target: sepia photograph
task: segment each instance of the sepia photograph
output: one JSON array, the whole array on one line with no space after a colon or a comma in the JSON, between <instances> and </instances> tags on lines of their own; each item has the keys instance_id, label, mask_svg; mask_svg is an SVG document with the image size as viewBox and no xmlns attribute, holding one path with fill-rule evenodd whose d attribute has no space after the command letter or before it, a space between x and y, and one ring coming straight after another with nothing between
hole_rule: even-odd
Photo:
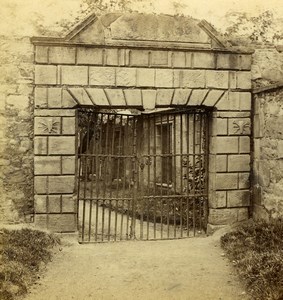
<instances>
[{"instance_id":1,"label":"sepia photograph","mask_svg":"<svg viewBox=\"0 0 283 300\"><path fill-rule=\"evenodd\" d=\"M283 300L283 6L280 0L0 0L0 300Z\"/></svg>"}]
</instances>

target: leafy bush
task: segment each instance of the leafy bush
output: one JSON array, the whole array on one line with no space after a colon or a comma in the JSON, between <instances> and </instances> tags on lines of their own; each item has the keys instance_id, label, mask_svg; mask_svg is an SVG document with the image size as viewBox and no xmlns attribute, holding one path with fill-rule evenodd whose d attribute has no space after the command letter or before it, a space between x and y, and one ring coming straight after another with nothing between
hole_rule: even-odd
<instances>
[{"instance_id":1,"label":"leafy bush","mask_svg":"<svg viewBox=\"0 0 283 300\"><path fill-rule=\"evenodd\" d=\"M17 296L24 295L27 291L28 286L37 279L37 274L40 269L40 267L43 263L47 263L51 258L51 248L58 244L59 240L53 236L43 232L29 229L13 230L2 229L0 232L0 256L1 265L0 263L0 299L7 300L12 300Z\"/></svg>"},{"instance_id":2,"label":"leafy bush","mask_svg":"<svg viewBox=\"0 0 283 300\"><path fill-rule=\"evenodd\" d=\"M256 222L252 221L240 226L236 231L225 234L221 239L221 245L227 254L228 257L236 267L240 277L246 285L248 291L254 299L278 300L283 299L283 219L278 219L270 222L270 223L263 221Z\"/></svg>"}]
</instances>

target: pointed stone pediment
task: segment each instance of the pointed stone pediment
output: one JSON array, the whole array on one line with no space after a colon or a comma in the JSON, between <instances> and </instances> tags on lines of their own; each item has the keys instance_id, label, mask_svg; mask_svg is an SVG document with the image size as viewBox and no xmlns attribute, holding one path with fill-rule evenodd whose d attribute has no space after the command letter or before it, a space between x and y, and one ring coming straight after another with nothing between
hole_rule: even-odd
<instances>
[{"instance_id":1,"label":"pointed stone pediment","mask_svg":"<svg viewBox=\"0 0 283 300\"><path fill-rule=\"evenodd\" d=\"M219 38L219 35L211 25L205 21L200 22L190 17L133 13L128 13L124 14L118 13L110 13L99 17L92 15L85 20L71 31L64 39L66 41L88 44L125 44L129 43L155 45L178 45L183 47L204 48L226 48L226 42Z\"/></svg>"}]
</instances>

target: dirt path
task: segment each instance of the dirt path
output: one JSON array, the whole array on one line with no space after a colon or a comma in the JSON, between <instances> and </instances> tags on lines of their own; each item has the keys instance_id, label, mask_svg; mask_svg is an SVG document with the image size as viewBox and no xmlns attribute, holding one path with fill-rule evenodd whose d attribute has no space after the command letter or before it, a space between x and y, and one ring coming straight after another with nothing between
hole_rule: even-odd
<instances>
[{"instance_id":1,"label":"dirt path","mask_svg":"<svg viewBox=\"0 0 283 300\"><path fill-rule=\"evenodd\" d=\"M232 271L226 258L221 255L222 251L219 246L219 233L218 236L193 238L178 240L147 242L137 241L84 245L80 245L74 242L64 246L62 250L49 265L47 273L31 291L25 300L63 300L76 299L85 300L89 299L106 300L119 299L174 300L210 300L244 300L248 299Z\"/></svg>"}]
</instances>

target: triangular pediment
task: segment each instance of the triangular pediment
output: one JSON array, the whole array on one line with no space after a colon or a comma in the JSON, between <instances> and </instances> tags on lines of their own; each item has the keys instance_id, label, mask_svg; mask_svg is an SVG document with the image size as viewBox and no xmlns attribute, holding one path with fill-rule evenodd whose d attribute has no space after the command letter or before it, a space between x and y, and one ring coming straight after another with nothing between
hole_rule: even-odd
<instances>
[{"instance_id":1,"label":"triangular pediment","mask_svg":"<svg viewBox=\"0 0 283 300\"><path fill-rule=\"evenodd\" d=\"M190 17L179 16L161 15L134 13L109 13L98 17L92 14L72 30L64 39L66 41L87 44L99 44L103 45L112 44L125 44L130 43L155 45L180 45L186 47L208 48L213 49L226 48L226 43L209 23L205 21L200 22Z\"/></svg>"}]
</instances>

